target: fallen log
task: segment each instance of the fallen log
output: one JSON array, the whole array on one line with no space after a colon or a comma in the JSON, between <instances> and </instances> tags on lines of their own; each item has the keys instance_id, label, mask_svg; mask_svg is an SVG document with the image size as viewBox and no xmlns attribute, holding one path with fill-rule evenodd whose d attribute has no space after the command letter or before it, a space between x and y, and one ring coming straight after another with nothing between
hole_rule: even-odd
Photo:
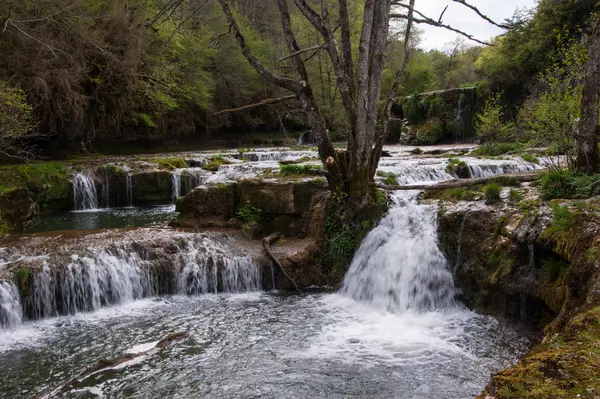
<instances>
[{"instance_id":1,"label":"fallen log","mask_svg":"<svg viewBox=\"0 0 600 399\"><path fill-rule=\"evenodd\" d=\"M458 179L450 181L437 183L438 184L420 185L412 185L408 186L394 185L376 184L376 187L386 190L394 191L397 190L442 190L446 189L467 187L477 185L486 184L492 181L507 178L514 179L519 183L536 181L539 177L538 172L534 173L528 172L529 173L509 174L499 175L491 177L481 178Z\"/></svg>"},{"instance_id":2,"label":"fallen log","mask_svg":"<svg viewBox=\"0 0 600 399\"><path fill-rule=\"evenodd\" d=\"M287 273L278 258L274 255L270 249L270 246L274 244L281 239L281 233L274 233L263 239L263 248L267 256L271 261L274 264L279 268L282 273L292 284L295 288L298 293L303 293L300 289L293 278Z\"/></svg>"}]
</instances>

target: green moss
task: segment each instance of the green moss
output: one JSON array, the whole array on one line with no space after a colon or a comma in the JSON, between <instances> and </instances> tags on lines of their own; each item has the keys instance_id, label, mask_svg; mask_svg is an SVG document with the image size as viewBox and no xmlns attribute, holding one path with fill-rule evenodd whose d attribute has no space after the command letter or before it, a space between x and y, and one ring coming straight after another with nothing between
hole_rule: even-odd
<instances>
[{"instance_id":1,"label":"green moss","mask_svg":"<svg viewBox=\"0 0 600 399\"><path fill-rule=\"evenodd\" d=\"M156 159L152 161L156 164L157 164L159 169L164 170L172 170L186 168L187 164L184 159L180 158L168 158L164 159Z\"/></svg>"},{"instance_id":2,"label":"green moss","mask_svg":"<svg viewBox=\"0 0 600 399\"><path fill-rule=\"evenodd\" d=\"M568 229L573 225L575 221L575 215L571 212L567 206L563 206L556 204L552 204L553 215L553 219L551 224L542 234L542 236L547 238L555 236L563 232Z\"/></svg>"},{"instance_id":3,"label":"green moss","mask_svg":"<svg viewBox=\"0 0 600 399\"><path fill-rule=\"evenodd\" d=\"M343 274L347 267L351 262L358 244L358 240L355 233L345 226L344 223L335 216L330 216L325 223L326 236L328 245L328 250L326 254L326 261L332 266L333 272Z\"/></svg>"},{"instance_id":4,"label":"green moss","mask_svg":"<svg viewBox=\"0 0 600 399\"><path fill-rule=\"evenodd\" d=\"M520 156L524 161L533 163L538 164L540 163L540 160L534 155L530 153L524 153L520 154Z\"/></svg>"},{"instance_id":5,"label":"green moss","mask_svg":"<svg viewBox=\"0 0 600 399\"><path fill-rule=\"evenodd\" d=\"M414 144L421 145L432 145L437 143L443 138L444 134L443 124L439 119L435 118L426 122L418 129Z\"/></svg>"},{"instance_id":6,"label":"green moss","mask_svg":"<svg viewBox=\"0 0 600 399\"><path fill-rule=\"evenodd\" d=\"M600 320L600 307L594 307L579 314L560 332L533 348L527 356L519 361L517 365L501 372L492 378L493 391L489 393L494 395L498 399L565 399L578 398L589 399L596 398L600 388Z\"/></svg>"},{"instance_id":7,"label":"green moss","mask_svg":"<svg viewBox=\"0 0 600 399\"><path fill-rule=\"evenodd\" d=\"M221 156L216 156L210 158L208 163L202 167L204 169L208 171L212 171L214 172L218 170L220 166L232 163Z\"/></svg>"},{"instance_id":8,"label":"green moss","mask_svg":"<svg viewBox=\"0 0 600 399\"><path fill-rule=\"evenodd\" d=\"M27 295L31 287L31 282L30 278L32 277L31 270L25 267L21 267L13 271L16 283L18 288L21 295Z\"/></svg>"},{"instance_id":9,"label":"green moss","mask_svg":"<svg viewBox=\"0 0 600 399\"><path fill-rule=\"evenodd\" d=\"M70 194L69 171L65 165L61 163L51 162L44 162L19 165L8 165L0 167L0 180L5 191L16 188L27 188L31 194L33 200L39 204L42 209L55 206L54 202L60 202L57 206L60 208L68 208L68 202L70 199Z\"/></svg>"},{"instance_id":10,"label":"green moss","mask_svg":"<svg viewBox=\"0 0 600 399\"><path fill-rule=\"evenodd\" d=\"M399 185L399 183L395 174L390 172L377 171L377 175L384 178L383 182L387 185L395 186Z\"/></svg>"},{"instance_id":11,"label":"green moss","mask_svg":"<svg viewBox=\"0 0 600 399\"><path fill-rule=\"evenodd\" d=\"M323 167L319 165L302 165L290 164L288 165L280 165L280 175L286 176L295 175L314 175L319 173L323 171Z\"/></svg>"},{"instance_id":12,"label":"green moss","mask_svg":"<svg viewBox=\"0 0 600 399\"><path fill-rule=\"evenodd\" d=\"M483 191L486 202L486 203L491 204L498 202L501 200L500 195L502 188L503 187L499 184L494 182L490 182L483 187Z\"/></svg>"},{"instance_id":13,"label":"green moss","mask_svg":"<svg viewBox=\"0 0 600 399\"><path fill-rule=\"evenodd\" d=\"M126 174L125 170L122 168L114 164L108 164L103 167L103 170L108 173L115 175L122 175Z\"/></svg>"},{"instance_id":14,"label":"green moss","mask_svg":"<svg viewBox=\"0 0 600 399\"><path fill-rule=\"evenodd\" d=\"M446 167L446 171L451 174L457 175L461 178L465 178L469 177L469 173L468 166L465 162L457 158L448 158L448 164Z\"/></svg>"}]
</instances>

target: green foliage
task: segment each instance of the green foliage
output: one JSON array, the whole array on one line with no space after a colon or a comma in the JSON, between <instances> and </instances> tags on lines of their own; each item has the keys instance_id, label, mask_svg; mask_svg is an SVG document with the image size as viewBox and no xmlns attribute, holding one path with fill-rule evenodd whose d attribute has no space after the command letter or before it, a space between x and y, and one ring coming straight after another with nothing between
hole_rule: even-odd
<instances>
[{"instance_id":1,"label":"green foliage","mask_svg":"<svg viewBox=\"0 0 600 399\"><path fill-rule=\"evenodd\" d=\"M543 283L548 283L556 280L564 273L568 270L568 264L555 257L551 257L542 259L542 266L540 272L540 276Z\"/></svg>"},{"instance_id":2,"label":"green foliage","mask_svg":"<svg viewBox=\"0 0 600 399\"><path fill-rule=\"evenodd\" d=\"M33 112L33 108L28 102L24 91L20 89L12 87L0 80L0 159L8 157L28 158L26 144L26 140L34 138L37 134L38 123Z\"/></svg>"},{"instance_id":3,"label":"green foliage","mask_svg":"<svg viewBox=\"0 0 600 399\"><path fill-rule=\"evenodd\" d=\"M498 202L501 200L500 196L501 190L502 192L502 187L499 183L492 182L487 184L483 187L484 198L485 196L486 203L490 204Z\"/></svg>"},{"instance_id":4,"label":"green foliage","mask_svg":"<svg viewBox=\"0 0 600 399\"><path fill-rule=\"evenodd\" d=\"M448 160L448 164L446 167L446 171L451 174L457 174L458 170L462 168L468 168L468 165L463 161L457 158L449 158Z\"/></svg>"},{"instance_id":5,"label":"green foliage","mask_svg":"<svg viewBox=\"0 0 600 399\"><path fill-rule=\"evenodd\" d=\"M519 143L514 143L507 142L503 143L487 143L479 147L473 151L472 155L477 156L498 156L518 151L522 149L523 145Z\"/></svg>"},{"instance_id":6,"label":"green foliage","mask_svg":"<svg viewBox=\"0 0 600 399\"><path fill-rule=\"evenodd\" d=\"M486 142L495 143L499 141L508 141L514 139L515 131L515 126L513 122L506 122L505 120L503 108L501 104L501 93L497 93L493 94L488 98L482 111L476 115L476 130L477 136L485 140Z\"/></svg>"},{"instance_id":7,"label":"green foliage","mask_svg":"<svg viewBox=\"0 0 600 399\"><path fill-rule=\"evenodd\" d=\"M539 158L538 158L534 155L530 153L521 153L520 156L524 161L532 163L539 164L540 162Z\"/></svg>"},{"instance_id":8,"label":"green foliage","mask_svg":"<svg viewBox=\"0 0 600 399\"><path fill-rule=\"evenodd\" d=\"M491 183L495 183L502 186L519 186L520 184L516 177L512 176L496 176L490 180Z\"/></svg>"},{"instance_id":9,"label":"green foliage","mask_svg":"<svg viewBox=\"0 0 600 399\"><path fill-rule=\"evenodd\" d=\"M518 203L522 201L523 199L523 193L519 190L512 188L511 188L509 192L509 201L513 203Z\"/></svg>"},{"instance_id":10,"label":"green foliage","mask_svg":"<svg viewBox=\"0 0 600 399\"><path fill-rule=\"evenodd\" d=\"M417 147L415 149L410 152L415 155L419 155L423 153L423 150L421 148Z\"/></svg>"},{"instance_id":11,"label":"green foliage","mask_svg":"<svg viewBox=\"0 0 600 399\"><path fill-rule=\"evenodd\" d=\"M328 242L328 251L326 257L335 272L342 273L351 262L358 244L358 240L355 234L341 221L335 216L331 216L326 219L325 225L326 235Z\"/></svg>"},{"instance_id":12,"label":"green foliage","mask_svg":"<svg viewBox=\"0 0 600 399\"><path fill-rule=\"evenodd\" d=\"M282 176L299 175L312 175L317 174L323 171L323 167L319 165L305 165L289 164L287 165L280 165L280 173Z\"/></svg>"},{"instance_id":13,"label":"green foliage","mask_svg":"<svg viewBox=\"0 0 600 399\"><path fill-rule=\"evenodd\" d=\"M551 225L542 233L546 237L551 237L566 230L572 226L575 221L575 215L571 212L567 206L562 206L558 204L552 205L553 215L553 219Z\"/></svg>"},{"instance_id":14,"label":"green foliage","mask_svg":"<svg viewBox=\"0 0 600 399\"><path fill-rule=\"evenodd\" d=\"M221 156L215 156L210 158L208 163L201 167L205 170L214 172L218 171L219 167L223 165L230 164L231 162L225 159Z\"/></svg>"},{"instance_id":15,"label":"green foliage","mask_svg":"<svg viewBox=\"0 0 600 399\"><path fill-rule=\"evenodd\" d=\"M387 185L391 185L395 186L399 185L399 183L397 179L397 177L394 173L381 171L377 171L377 175L384 178L383 182Z\"/></svg>"},{"instance_id":16,"label":"green foliage","mask_svg":"<svg viewBox=\"0 0 600 399\"><path fill-rule=\"evenodd\" d=\"M421 145L432 145L437 143L443 138L444 134L443 123L437 118L433 118L435 119L429 120L418 129L416 138L414 144Z\"/></svg>"},{"instance_id":17,"label":"green foliage","mask_svg":"<svg viewBox=\"0 0 600 399\"><path fill-rule=\"evenodd\" d=\"M544 199L553 199L557 198L564 199L586 199L600 194L600 174L591 175L581 174L563 170L551 171L544 174L540 177L540 191Z\"/></svg>"},{"instance_id":18,"label":"green foliage","mask_svg":"<svg viewBox=\"0 0 600 399\"><path fill-rule=\"evenodd\" d=\"M25 294L28 282L31 276L31 270L27 268L22 267L14 270L14 274L16 282L21 294Z\"/></svg>"},{"instance_id":19,"label":"green foliage","mask_svg":"<svg viewBox=\"0 0 600 399\"><path fill-rule=\"evenodd\" d=\"M35 163L18 165L0 166L0 181L4 187L8 189L17 188L27 188L36 202L43 206L48 202L56 200L64 200L70 198L69 170L62 163L48 162Z\"/></svg>"},{"instance_id":20,"label":"green foliage","mask_svg":"<svg viewBox=\"0 0 600 399\"><path fill-rule=\"evenodd\" d=\"M444 197L448 199L460 200L464 200L468 201L476 199L478 196L478 194L472 190L463 188L453 188L455 189L450 189L446 191Z\"/></svg>"},{"instance_id":21,"label":"green foliage","mask_svg":"<svg viewBox=\"0 0 600 399\"><path fill-rule=\"evenodd\" d=\"M153 161L157 164L160 169L169 170L173 170L177 169L186 168L187 164L184 159L180 158L170 158L166 159L157 159Z\"/></svg>"},{"instance_id":22,"label":"green foliage","mask_svg":"<svg viewBox=\"0 0 600 399\"><path fill-rule=\"evenodd\" d=\"M259 223L263 220L263 216L262 211L260 208L254 206L248 203L241 208L237 211L236 216L241 220L248 223Z\"/></svg>"}]
</instances>

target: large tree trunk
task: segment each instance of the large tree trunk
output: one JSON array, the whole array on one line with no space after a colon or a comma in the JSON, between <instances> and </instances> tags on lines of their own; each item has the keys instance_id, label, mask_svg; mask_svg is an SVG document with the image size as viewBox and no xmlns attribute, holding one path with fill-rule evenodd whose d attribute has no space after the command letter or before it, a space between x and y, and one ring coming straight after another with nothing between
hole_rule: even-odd
<instances>
[{"instance_id":1,"label":"large tree trunk","mask_svg":"<svg viewBox=\"0 0 600 399\"><path fill-rule=\"evenodd\" d=\"M588 59L584 78L583 87L580 123L575 138L576 149L577 153L576 166L579 171L591 174L597 171L599 162L598 155L598 137L600 133L600 129L598 125L599 117L600 64L600 19L599 18L591 38L588 53Z\"/></svg>"}]
</instances>

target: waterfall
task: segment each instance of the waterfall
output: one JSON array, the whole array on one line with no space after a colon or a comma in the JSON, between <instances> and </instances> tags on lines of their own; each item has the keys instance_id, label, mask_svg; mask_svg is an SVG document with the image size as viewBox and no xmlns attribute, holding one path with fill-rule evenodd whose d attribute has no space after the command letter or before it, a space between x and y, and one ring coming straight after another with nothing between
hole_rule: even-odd
<instances>
[{"instance_id":1,"label":"waterfall","mask_svg":"<svg viewBox=\"0 0 600 399\"><path fill-rule=\"evenodd\" d=\"M94 181L90 174L86 173L76 173L73 178L73 201L75 210L91 210L99 208L98 202L96 186Z\"/></svg>"},{"instance_id":2,"label":"waterfall","mask_svg":"<svg viewBox=\"0 0 600 399\"><path fill-rule=\"evenodd\" d=\"M540 166L533 163L512 161L504 161L500 163L496 161L488 161L484 164L480 164L469 162L468 167L472 178L485 178L505 174L525 172L532 171L540 169Z\"/></svg>"},{"instance_id":3,"label":"waterfall","mask_svg":"<svg viewBox=\"0 0 600 399\"><path fill-rule=\"evenodd\" d=\"M117 242L109 241L106 247L86 247L79 249L67 249L65 253L44 259L42 267L33 273L31 288L20 296L16 285L0 280L0 329L13 328L20 324L23 317L30 320L94 311L104 307L121 304L158 295L195 295L220 292L231 293L256 291L261 289L262 281L260 267L249 255L239 251L233 239L225 235L197 234L177 234L157 243L146 245L142 242L122 240ZM24 258L24 268L28 258ZM31 258L35 263L40 260Z\"/></svg>"},{"instance_id":4,"label":"waterfall","mask_svg":"<svg viewBox=\"0 0 600 399\"><path fill-rule=\"evenodd\" d=\"M172 204L176 204L177 203L177 199L181 196L181 171L179 170L174 170L171 175L172 189Z\"/></svg>"},{"instance_id":5,"label":"waterfall","mask_svg":"<svg viewBox=\"0 0 600 399\"><path fill-rule=\"evenodd\" d=\"M464 137L464 123L462 119L462 111L463 113L462 105L464 94L460 92L459 96L458 107L457 105L456 115L454 120L455 124L454 141L456 143L462 141Z\"/></svg>"},{"instance_id":6,"label":"waterfall","mask_svg":"<svg viewBox=\"0 0 600 399\"><path fill-rule=\"evenodd\" d=\"M369 233L356 253L342 286L341 293L354 299L392 312L421 311L431 311L452 306L454 302L454 288L452 275L448 269L446 260L438 247L437 238L437 207L416 205L416 192L406 192L396 195L396 204L376 228Z\"/></svg>"},{"instance_id":7,"label":"waterfall","mask_svg":"<svg viewBox=\"0 0 600 399\"><path fill-rule=\"evenodd\" d=\"M209 293L216 293L220 291L231 293L253 291L259 290L261 286L261 278L259 266L248 256L223 256L226 248L212 240L203 240L199 242L193 241L187 241L179 258L181 272L178 279L178 294L195 295Z\"/></svg>"},{"instance_id":8,"label":"waterfall","mask_svg":"<svg viewBox=\"0 0 600 399\"><path fill-rule=\"evenodd\" d=\"M19 293L17 287L12 282L4 281L0 281L0 331L4 329L13 329L21 325L22 319L22 311Z\"/></svg>"},{"instance_id":9,"label":"waterfall","mask_svg":"<svg viewBox=\"0 0 600 399\"><path fill-rule=\"evenodd\" d=\"M127 206L132 208L133 204L133 194L132 177L130 173L126 173L126 190Z\"/></svg>"}]
</instances>

